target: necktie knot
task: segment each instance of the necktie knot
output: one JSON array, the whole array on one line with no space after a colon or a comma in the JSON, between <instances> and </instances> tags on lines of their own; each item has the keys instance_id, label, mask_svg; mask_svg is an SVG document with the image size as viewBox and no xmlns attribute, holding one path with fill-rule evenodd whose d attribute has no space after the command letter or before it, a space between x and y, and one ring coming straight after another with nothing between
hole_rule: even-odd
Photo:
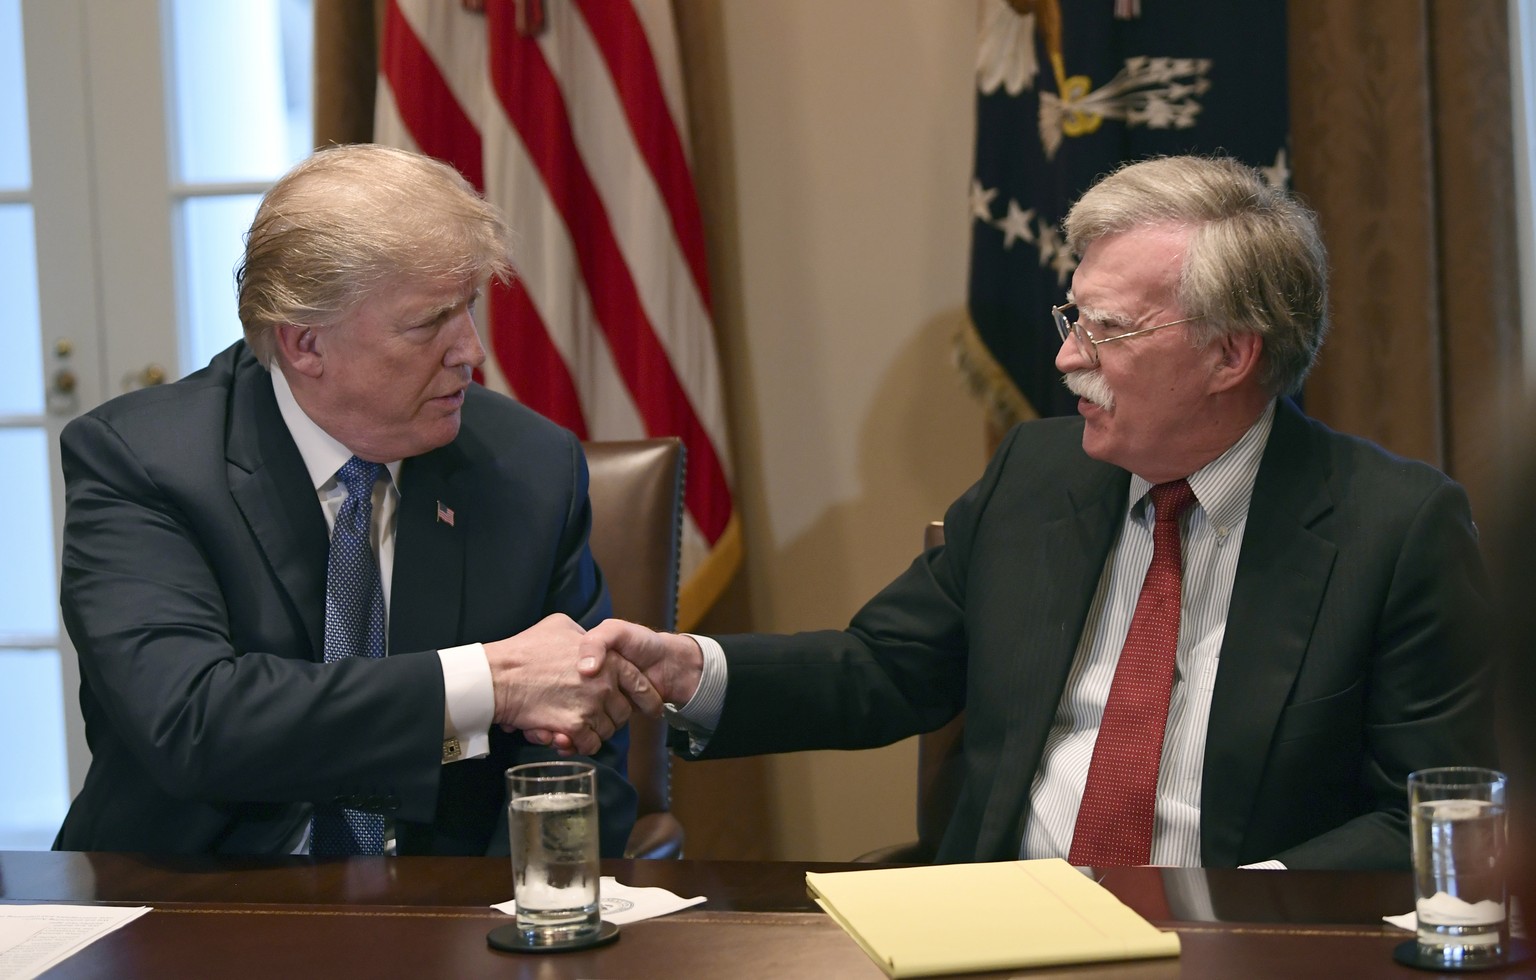
<instances>
[{"instance_id":1,"label":"necktie knot","mask_svg":"<svg viewBox=\"0 0 1536 980\"><path fill-rule=\"evenodd\" d=\"M365 461L354 455L337 471L336 478L346 489L349 496L355 498L360 496L371 497L374 484L385 469L383 464Z\"/></svg>"},{"instance_id":2,"label":"necktie knot","mask_svg":"<svg viewBox=\"0 0 1536 980\"><path fill-rule=\"evenodd\" d=\"M1159 524L1178 520L1195 499L1192 489L1185 478L1151 487L1149 491L1154 508L1155 521Z\"/></svg>"}]
</instances>

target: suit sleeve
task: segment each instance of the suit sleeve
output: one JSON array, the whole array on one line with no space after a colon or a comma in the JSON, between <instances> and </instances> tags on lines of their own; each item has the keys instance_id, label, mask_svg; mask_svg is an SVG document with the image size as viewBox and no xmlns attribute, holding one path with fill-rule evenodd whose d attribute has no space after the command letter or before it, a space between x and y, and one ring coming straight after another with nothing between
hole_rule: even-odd
<instances>
[{"instance_id":1,"label":"suit sleeve","mask_svg":"<svg viewBox=\"0 0 1536 980\"><path fill-rule=\"evenodd\" d=\"M1017 427L993 458L982 478L954 503L945 514L945 544L924 554L857 612L845 630L805 632L789 636L747 635L720 637L728 662L728 681L721 721L702 754L706 758L769 752L876 747L943 726L964 707L968 672L966 614L967 575L977 531L1017 440ZM686 750L686 736L674 736L673 747Z\"/></svg>"},{"instance_id":2,"label":"suit sleeve","mask_svg":"<svg viewBox=\"0 0 1536 980\"><path fill-rule=\"evenodd\" d=\"M321 666L295 650L237 649L232 638L224 590L240 583L221 583L214 564L223 542L220 529L188 502L165 492L117 432L101 420L87 415L69 425L60 439L67 495L60 597L64 621L79 654L88 724L109 727L162 792L180 799L206 801L283 802L367 796L394 805L405 819L429 818L436 804L443 711L441 668L433 651Z\"/></svg>"},{"instance_id":3,"label":"suit sleeve","mask_svg":"<svg viewBox=\"0 0 1536 980\"><path fill-rule=\"evenodd\" d=\"M592 511L589 496L590 477L585 457L575 436L565 432L570 470L565 482L573 489L567 502L567 511L547 598L547 613L563 612L587 630L611 616L611 601L605 582L590 550Z\"/></svg>"},{"instance_id":4,"label":"suit sleeve","mask_svg":"<svg viewBox=\"0 0 1536 980\"><path fill-rule=\"evenodd\" d=\"M1496 757L1492 717L1488 587L1465 494L1460 487L1444 479L1411 517L1391 572L1386 598L1377 622L1363 690L1364 761L1361 771L1361 815L1273 856L1293 868L1408 868L1409 854L1406 776L1415 769L1454 765L1494 766Z\"/></svg>"}]
</instances>

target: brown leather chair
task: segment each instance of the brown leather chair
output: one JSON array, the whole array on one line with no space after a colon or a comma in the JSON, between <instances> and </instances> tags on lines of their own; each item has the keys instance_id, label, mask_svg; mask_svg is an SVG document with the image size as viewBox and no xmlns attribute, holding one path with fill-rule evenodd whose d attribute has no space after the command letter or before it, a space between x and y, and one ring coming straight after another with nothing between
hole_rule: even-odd
<instances>
[{"instance_id":1,"label":"brown leather chair","mask_svg":"<svg viewBox=\"0 0 1536 980\"><path fill-rule=\"evenodd\" d=\"M963 780L964 711L937 730L919 736L918 761L917 825L918 837L916 841L884 847L859 856L856 861L879 863L932 863L958 800ZM926 526L924 536L924 550L942 545L944 541L944 523L935 521Z\"/></svg>"},{"instance_id":2,"label":"brown leather chair","mask_svg":"<svg viewBox=\"0 0 1536 980\"><path fill-rule=\"evenodd\" d=\"M661 439L585 443L590 475L589 495L592 509L591 548L609 588L614 616L664 631L675 628L682 512L684 449L679 439ZM666 743L666 722L635 716L630 723L629 778L638 791L638 818L625 849L626 858L681 858L684 838L683 827L670 812L670 760Z\"/></svg>"}]
</instances>

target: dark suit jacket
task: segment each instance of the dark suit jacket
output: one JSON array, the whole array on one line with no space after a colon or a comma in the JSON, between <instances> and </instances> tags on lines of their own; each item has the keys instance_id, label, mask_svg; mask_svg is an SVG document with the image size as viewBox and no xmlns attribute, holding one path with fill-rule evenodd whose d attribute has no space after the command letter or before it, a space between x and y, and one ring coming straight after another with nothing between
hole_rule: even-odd
<instances>
[{"instance_id":1,"label":"dark suit jacket","mask_svg":"<svg viewBox=\"0 0 1536 980\"><path fill-rule=\"evenodd\" d=\"M1427 465L1397 459L1363 441L1334 433L1282 401L1255 483L1216 677L1203 763L1202 863L1229 866L1276 858L1295 868L1406 868L1409 862L1405 776L1415 767L1490 763L1492 750L1483 650L1476 638L1486 614L1486 586L1465 496L1461 488ZM1025 423L1010 433L983 476L945 515L946 545L928 552L859 612L846 631L721 638L730 667L726 704L705 756L880 745L939 726L965 708L965 783L938 857L943 861L1015 859L1027 817L1029 792L1103 566L1127 509L1129 474L1083 454L1080 418Z\"/></svg>"},{"instance_id":2,"label":"dark suit jacket","mask_svg":"<svg viewBox=\"0 0 1536 980\"><path fill-rule=\"evenodd\" d=\"M401 853L506 853L503 770L551 754L493 728L490 758L441 764L444 698L438 648L507 637L558 611L589 627L609 615L609 599L587 546L590 519L585 461L576 437L504 397L471 386L459 435L451 444L403 463L386 658L323 665L323 617L328 534L320 503L276 404L270 377L241 342L183 381L122 396L71 423L60 437L66 494L61 605L81 666L81 701L93 763L54 845L60 849L278 854L302 822L308 801L332 801L394 815ZM623 779L626 735L599 751L604 854L619 855L634 819L634 791ZM452 525L437 518L439 502L454 513Z\"/></svg>"}]
</instances>

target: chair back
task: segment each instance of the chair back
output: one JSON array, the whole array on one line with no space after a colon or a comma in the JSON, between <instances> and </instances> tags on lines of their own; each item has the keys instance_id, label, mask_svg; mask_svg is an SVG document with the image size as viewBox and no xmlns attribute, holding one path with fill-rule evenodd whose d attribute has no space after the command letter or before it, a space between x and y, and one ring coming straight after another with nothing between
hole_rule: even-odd
<instances>
[{"instance_id":1,"label":"chair back","mask_svg":"<svg viewBox=\"0 0 1536 980\"><path fill-rule=\"evenodd\" d=\"M855 861L883 863L927 863L933 861L958 801L964 777L964 711L941 727L918 737L917 802L917 840L881 848L859 856ZM925 526L923 540L925 551L944 544L944 526L942 521L934 521Z\"/></svg>"},{"instance_id":2,"label":"chair back","mask_svg":"<svg viewBox=\"0 0 1536 980\"><path fill-rule=\"evenodd\" d=\"M607 584L615 616L664 632L675 628L681 539L684 448L677 438L584 443L590 476L589 495L592 511L590 547ZM638 792L638 819L625 853L629 857L681 857L683 829L670 812L670 759L667 748L666 722L637 716L631 718L628 777Z\"/></svg>"}]
</instances>

